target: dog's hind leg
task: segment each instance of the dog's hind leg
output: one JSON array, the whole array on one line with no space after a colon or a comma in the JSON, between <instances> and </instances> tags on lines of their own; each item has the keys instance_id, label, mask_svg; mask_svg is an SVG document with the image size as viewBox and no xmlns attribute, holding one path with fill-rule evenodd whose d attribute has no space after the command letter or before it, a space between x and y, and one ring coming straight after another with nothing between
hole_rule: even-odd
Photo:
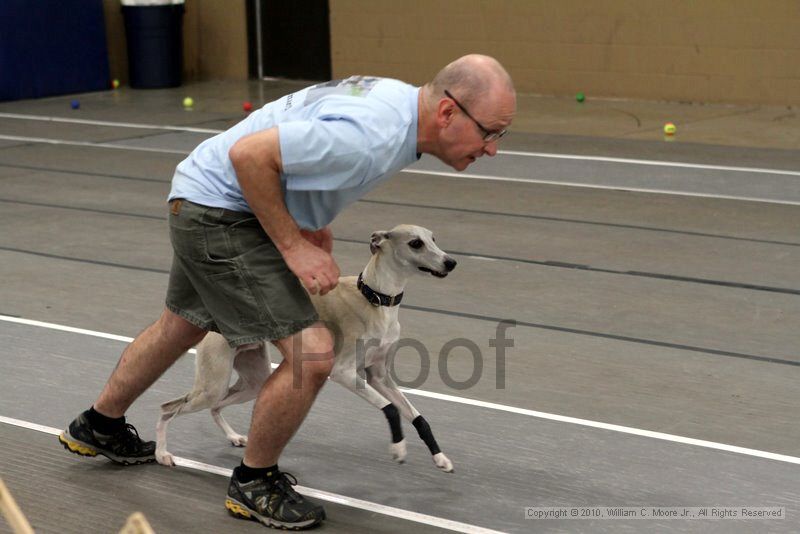
<instances>
[{"instance_id":1,"label":"dog's hind leg","mask_svg":"<svg viewBox=\"0 0 800 534\"><path fill-rule=\"evenodd\" d=\"M158 463L169 466L175 466L174 457L166 450L167 442L166 436L168 424L178 415L196 412L211 407L216 401L220 397L224 395L224 390L206 390L198 391L193 389L190 393L182 397L163 403L161 406L162 413L157 424L156 433L157 442L155 454Z\"/></svg>"},{"instance_id":2,"label":"dog's hind leg","mask_svg":"<svg viewBox=\"0 0 800 534\"><path fill-rule=\"evenodd\" d=\"M167 444L166 435L169 422L178 415L187 401L188 394L184 396L167 402L161 405L162 412L156 427L156 442L157 442L155 454L157 462L163 465L171 466L175 465L173 456L166 450Z\"/></svg>"},{"instance_id":3,"label":"dog's hind leg","mask_svg":"<svg viewBox=\"0 0 800 534\"><path fill-rule=\"evenodd\" d=\"M442 453L427 421L411 403L394 382L382 366L378 365L366 369L368 382L373 388L392 401L404 418L412 423L421 438L428 447L435 465L444 472L454 472L454 467L452 461Z\"/></svg>"},{"instance_id":4,"label":"dog's hind leg","mask_svg":"<svg viewBox=\"0 0 800 534\"><path fill-rule=\"evenodd\" d=\"M155 455L158 462L169 466L174 465L174 458L167 450L167 427L172 420L179 415L196 412L213 406L226 395L232 371L234 353L222 336L213 332L208 334L197 346L195 381L191 391L185 395L162 404L160 417L156 429L156 439L157 443Z\"/></svg>"},{"instance_id":5,"label":"dog's hind leg","mask_svg":"<svg viewBox=\"0 0 800 534\"><path fill-rule=\"evenodd\" d=\"M239 446L244 447L247 443L247 436L239 434L230 426L220 413L222 408L234 404L243 403L253 399L256 396L248 394L251 392L245 390L241 377L228 391L227 395L220 401L210 408L211 415L214 421L225 434L227 439L235 446Z\"/></svg>"},{"instance_id":6,"label":"dog's hind leg","mask_svg":"<svg viewBox=\"0 0 800 534\"><path fill-rule=\"evenodd\" d=\"M221 414L221 409L227 406L248 402L255 399L264 383L272 372L268 349L265 343L260 343L237 347L233 363L233 367L239 376L237 382L230 387L226 395L211 407L211 415L215 422L223 431L230 442L235 446L245 446L247 442L247 436L241 435L234 431Z\"/></svg>"}]
</instances>

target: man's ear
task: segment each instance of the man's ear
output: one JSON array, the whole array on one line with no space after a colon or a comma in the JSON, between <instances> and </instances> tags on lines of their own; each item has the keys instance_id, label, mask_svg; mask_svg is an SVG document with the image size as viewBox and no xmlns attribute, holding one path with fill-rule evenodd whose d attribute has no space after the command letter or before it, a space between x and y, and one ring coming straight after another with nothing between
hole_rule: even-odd
<instances>
[{"instance_id":1,"label":"man's ear","mask_svg":"<svg viewBox=\"0 0 800 534\"><path fill-rule=\"evenodd\" d=\"M381 248L381 244L385 241L390 238L390 233L385 231L377 231L372 233L370 240L370 250L373 255L377 253Z\"/></svg>"},{"instance_id":2,"label":"man's ear","mask_svg":"<svg viewBox=\"0 0 800 534\"><path fill-rule=\"evenodd\" d=\"M437 122L440 128L446 128L453 120L455 113L455 106L449 99L443 98L439 100L437 108Z\"/></svg>"}]
</instances>

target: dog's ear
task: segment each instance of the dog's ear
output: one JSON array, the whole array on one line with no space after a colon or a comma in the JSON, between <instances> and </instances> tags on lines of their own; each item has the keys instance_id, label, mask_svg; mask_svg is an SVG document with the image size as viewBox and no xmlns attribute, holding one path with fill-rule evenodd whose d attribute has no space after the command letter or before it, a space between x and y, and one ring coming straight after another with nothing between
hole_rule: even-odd
<instances>
[{"instance_id":1,"label":"dog's ear","mask_svg":"<svg viewBox=\"0 0 800 534\"><path fill-rule=\"evenodd\" d=\"M373 255L376 254L381 247L381 244L385 241L390 238L390 233L385 231L372 232L370 243L370 250Z\"/></svg>"}]
</instances>

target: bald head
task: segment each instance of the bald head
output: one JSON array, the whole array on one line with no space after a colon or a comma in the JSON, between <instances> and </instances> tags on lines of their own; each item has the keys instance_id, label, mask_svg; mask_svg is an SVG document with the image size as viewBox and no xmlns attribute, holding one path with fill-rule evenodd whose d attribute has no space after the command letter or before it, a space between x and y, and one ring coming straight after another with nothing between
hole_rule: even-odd
<instances>
[{"instance_id":1,"label":"bald head","mask_svg":"<svg viewBox=\"0 0 800 534\"><path fill-rule=\"evenodd\" d=\"M418 122L417 151L431 154L460 172L484 155L493 156L497 153L499 141L511 124L516 110L516 96L511 77L497 60L486 55L470 54L457 59L445 67L427 84L420 89L418 100Z\"/></svg>"},{"instance_id":2,"label":"bald head","mask_svg":"<svg viewBox=\"0 0 800 534\"><path fill-rule=\"evenodd\" d=\"M436 98L441 97L446 90L459 95L459 99L466 106L494 91L504 91L514 94L515 92L511 78L507 72L499 62L490 56L475 54L471 54L460 57L443 68L428 85L430 89L431 97Z\"/></svg>"}]
</instances>

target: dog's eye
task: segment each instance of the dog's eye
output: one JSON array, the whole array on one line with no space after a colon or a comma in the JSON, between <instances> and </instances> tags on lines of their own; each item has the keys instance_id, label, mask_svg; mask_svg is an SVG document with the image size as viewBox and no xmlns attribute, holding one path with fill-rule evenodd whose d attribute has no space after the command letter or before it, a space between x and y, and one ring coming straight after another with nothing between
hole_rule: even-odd
<instances>
[{"instance_id":1,"label":"dog's eye","mask_svg":"<svg viewBox=\"0 0 800 534\"><path fill-rule=\"evenodd\" d=\"M414 249L420 249L423 245L423 241L420 239L414 239L408 243L409 246Z\"/></svg>"}]
</instances>

